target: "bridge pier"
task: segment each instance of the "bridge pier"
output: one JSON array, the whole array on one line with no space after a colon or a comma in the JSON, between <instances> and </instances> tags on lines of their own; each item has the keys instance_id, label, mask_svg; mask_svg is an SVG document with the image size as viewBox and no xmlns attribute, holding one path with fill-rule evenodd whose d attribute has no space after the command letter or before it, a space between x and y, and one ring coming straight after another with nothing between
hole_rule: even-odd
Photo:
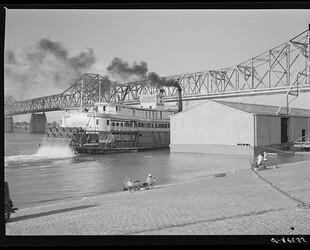
<instances>
[{"instance_id":1,"label":"bridge pier","mask_svg":"<svg viewBox=\"0 0 310 250\"><path fill-rule=\"evenodd\" d=\"M47 121L45 113L41 114L37 114L33 113L32 112L29 124L29 133L42 133L46 131L47 125Z\"/></svg>"},{"instance_id":2,"label":"bridge pier","mask_svg":"<svg viewBox=\"0 0 310 250\"><path fill-rule=\"evenodd\" d=\"M5 117L5 122L4 126L5 132L12 132L14 131L13 126L13 120L12 116L8 116L10 117Z\"/></svg>"}]
</instances>

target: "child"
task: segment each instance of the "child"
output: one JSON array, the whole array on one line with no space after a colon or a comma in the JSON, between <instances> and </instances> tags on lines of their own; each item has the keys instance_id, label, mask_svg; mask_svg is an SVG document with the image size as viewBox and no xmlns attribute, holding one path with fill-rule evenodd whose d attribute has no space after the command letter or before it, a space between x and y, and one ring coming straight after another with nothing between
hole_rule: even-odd
<instances>
[{"instance_id":1,"label":"child","mask_svg":"<svg viewBox=\"0 0 310 250\"><path fill-rule=\"evenodd\" d=\"M263 161L264 165L263 163L263 168L266 169L267 167L268 156L266 152L264 152Z\"/></svg>"}]
</instances>

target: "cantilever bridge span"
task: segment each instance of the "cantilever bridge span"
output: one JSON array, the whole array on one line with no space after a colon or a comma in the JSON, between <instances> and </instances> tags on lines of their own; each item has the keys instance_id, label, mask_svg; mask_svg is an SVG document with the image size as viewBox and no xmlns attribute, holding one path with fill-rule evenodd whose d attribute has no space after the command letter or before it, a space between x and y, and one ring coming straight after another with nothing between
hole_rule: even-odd
<instances>
[{"instance_id":1,"label":"cantilever bridge span","mask_svg":"<svg viewBox=\"0 0 310 250\"><path fill-rule=\"evenodd\" d=\"M294 95L298 95L301 91L306 92L310 92L310 70L309 55L310 50L309 35L310 31L308 29L295 37L271 49L235 66L222 68L217 70L208 70L200 72L182 74L165 77L165 79L169 79L178 82L182 89L183 100L209 99L242 96L283 93ZM5 116L11 116L30 113L54 111L91 105L99 101L104 102L133 103L138 102L140 94L151 94L158 93L160 89L165 89L166 102L174 102L178 100L178 93L177 88L170 86L162 86L150 80L144 80L126 83L119 83L110 81L106 78L98 74L85 73L69 88L60 94L42 97L21 101L15 101L13 97L9 96L5 96Z\"/></svg>"}]
</instances>

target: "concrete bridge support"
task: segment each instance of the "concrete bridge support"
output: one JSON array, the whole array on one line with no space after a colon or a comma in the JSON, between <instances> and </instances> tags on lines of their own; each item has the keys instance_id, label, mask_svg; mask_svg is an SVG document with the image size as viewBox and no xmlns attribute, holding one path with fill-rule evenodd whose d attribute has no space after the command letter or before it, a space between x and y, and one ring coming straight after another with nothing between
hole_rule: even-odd
<instances>
[{"instance_id":1,"label":"concrete bridge support","mask_svg":"<svg viewBox=\"0 0 310 250\"><path fill-rule=\"evenodd\" d=\"M13 120L12 116L8 116L10 117L5 117L5 122L4 126L5 132L12 132L14 131L13 126Z\"/></svg>"},{"instance_id":2,"label":"concrete bridge support","mask_svg":"<svg viewBox=\"0 0 310 250\"><path fill-rule=\"evenodd\" d=\"M29 124L29 132L32 133L42 133L46 131L47 125L47 121L45 113L41 114L37 114L33 113L32 112Z\"/></svg>"}]
</instances>

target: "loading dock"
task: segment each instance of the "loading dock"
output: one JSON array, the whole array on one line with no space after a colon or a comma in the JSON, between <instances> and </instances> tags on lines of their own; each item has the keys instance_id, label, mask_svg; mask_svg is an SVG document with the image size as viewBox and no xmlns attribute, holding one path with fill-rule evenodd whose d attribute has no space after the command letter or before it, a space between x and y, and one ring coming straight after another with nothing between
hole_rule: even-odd
<instances>
[{"instance_id":1,"label":"loading dock","mask_svg":"<svg viewBox=\"0 0 310 250\"><path fill-rule=\"evenodd\" d=\"M305 135L308 135L310 130L310 109L305 109L293 108L288 115L284 112L277 114L279 107L275 106L254 104L210 100L203 103L192 108L176 114L171 117L171 133L170 152L206 153L246 155L254 155L263 146L280 147L284 148L287 143L295 141Z\"/></svg>"}]
</instances>

